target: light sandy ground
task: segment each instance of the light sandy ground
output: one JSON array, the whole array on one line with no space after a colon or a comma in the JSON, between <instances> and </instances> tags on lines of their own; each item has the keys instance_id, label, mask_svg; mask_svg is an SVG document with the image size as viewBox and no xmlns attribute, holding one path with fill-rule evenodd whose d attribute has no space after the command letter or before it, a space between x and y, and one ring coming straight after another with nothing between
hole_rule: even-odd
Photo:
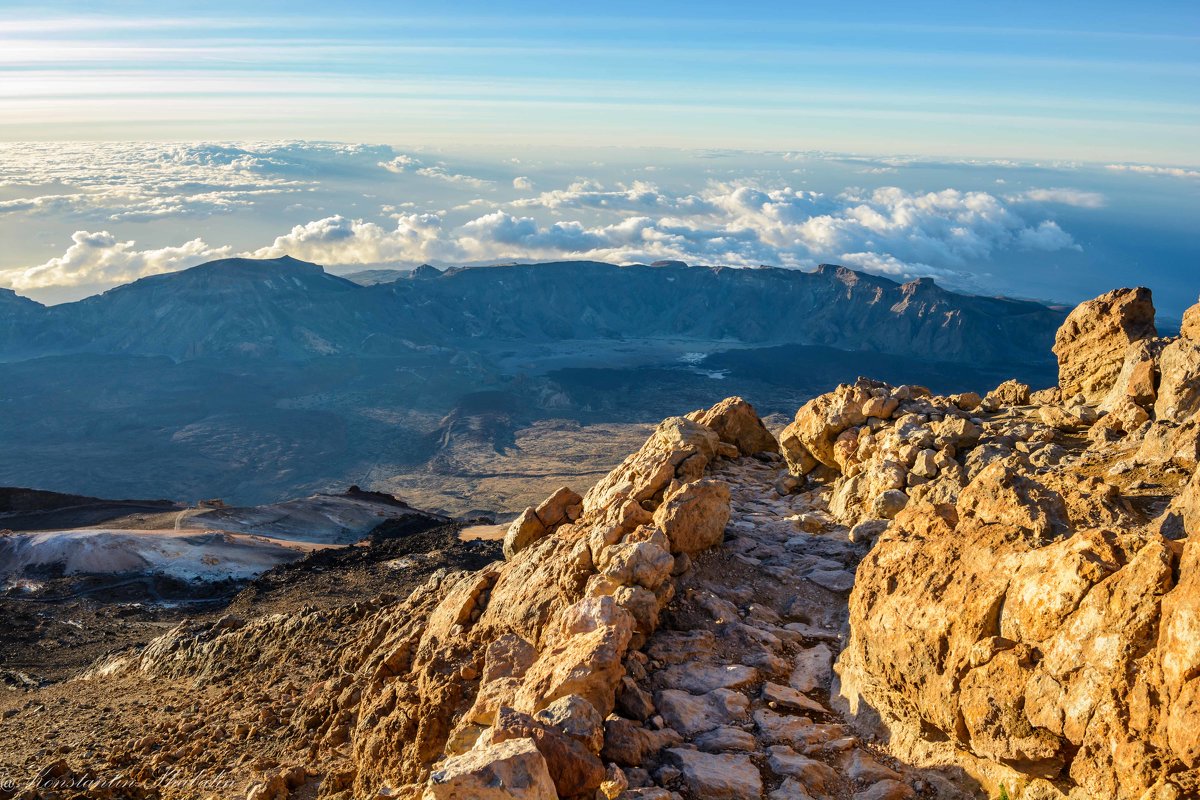
<instances>
[{"instance_id":1,"label":"light sandy ground","mask_svg":"<svg viewBox=\"0 0 1200 800\"><path fill-rule=\"evenodd\" d=\"M188 581L210 581L249 579L279 564L293 561L323 545L300 542L284 542L259 536L220 531L133 530L124 529L82 529L11 534L0 539L0 577L15 577L30 567L51 567L60 564L65 575L93 574L156 573Z\"/></svg>"},{"instance_id":2,"label":"light sandy ground","mask_svg":"<svg viewBox=\"0 0 1200 800\"><path fill-rule=\"evenodd\" d=\"M458 536L464 541L480 540L485 541L502 541L505 535L508 525L502 524L497 525L479 525L464 527Z\"/></svg>"}]
</instances>

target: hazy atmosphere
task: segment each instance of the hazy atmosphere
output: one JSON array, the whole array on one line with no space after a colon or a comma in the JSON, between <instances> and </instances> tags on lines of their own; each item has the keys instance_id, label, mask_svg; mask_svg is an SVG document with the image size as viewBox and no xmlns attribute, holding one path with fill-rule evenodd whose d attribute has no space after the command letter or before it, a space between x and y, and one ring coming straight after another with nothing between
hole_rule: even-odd
<instances>
[{"instance_id":1,"label":"hazy atmosphere","mask_svg":"<svg viewBox=\"0 0 1200 800\"><path fill-rule=\"evenodd\" d=\"M1131 268L1160 293L1164 312L1177 316L1196 294L1186 283L1199 260L1190 222L1200 216L1199 54L1194 14L1187 4L1009 4L995 10L864 4L853 15L775 3L737 12L718 4L616 5L600 16L531 3L503 9L465 4L450 15L398 4L357 3L334 15L318 4L175 4L169 17L155 4L122 1L99 15L62 3L10 8L0 24L0 138L0 284L45 302L75 299L135 278L229 255L292 255L337 269L590 258L622 263L670 258L695 263L810 268L825 260L902 278L929 275L956 289L1075 302L1102 290Z\"/></svg>"}]
</instances>

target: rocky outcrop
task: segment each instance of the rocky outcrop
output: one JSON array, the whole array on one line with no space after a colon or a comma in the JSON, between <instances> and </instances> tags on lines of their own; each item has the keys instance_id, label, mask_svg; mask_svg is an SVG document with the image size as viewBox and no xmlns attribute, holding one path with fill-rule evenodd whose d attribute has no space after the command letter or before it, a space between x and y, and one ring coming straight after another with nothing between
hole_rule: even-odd
<instances>
[{"instance_id":1,"label":"rocky outcrop","mask_svg":"<svg viewBox=\"0 0 1200 800\"><path fill-rule=\"evenodd\" d=\"M1114 290L1078 306L1069 316L1057 333L1053 350L1059 362L1059 383L1065 398L1081 393L1089 403L1095 404L1103 400L1114 384L1124 362L1129 344L1157 335L1154 319L1154 310L1150 290L1143 288Z\"/></svg>"},{"instance_id":2,"label":"rocky outcrop","mask_svg":"<svg viewBox=\"0 0 1200 800\"><path fill-rule=\"evenodd\" d=\"M1030 798L1180 798L1200 793L1200 711L1193 697L1200 689L1200 650L1193 640L1200 601L1195 478L1166 507L1142 498L1143 487L1174 487L1195 465L1197 427L1176 417L1189 415L1188 340L1155 340L1148 291L1123 289L1084 304L1070 315L1055 345L1062 369L1060 392L1032 398L997 397L996 418L983 420L984 438L965 455L969 483L954 495L909 496L859 566L850 600L851 637L837 664L842 701L864 727L886 732L892 753L915 764L958 764L992 790ZM1014 403L1032 399L1043 404L1019 410ZM1034 457L1055 447L1055 458ZM1082 449L1070 440L1086 433Z\"/></svg>"}]
</instances>

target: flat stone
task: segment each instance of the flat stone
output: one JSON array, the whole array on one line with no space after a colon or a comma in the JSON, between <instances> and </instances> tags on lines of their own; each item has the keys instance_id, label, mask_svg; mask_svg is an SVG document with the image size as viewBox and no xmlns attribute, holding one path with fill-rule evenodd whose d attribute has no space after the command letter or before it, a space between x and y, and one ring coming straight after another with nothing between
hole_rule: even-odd
<instances>
[{"instance_id":1,"label":"flat stone","mask_svg":"<svg viewBox=\"0 0 1200 800\"><path fill-rule=\"evenodd\" d=\"M834 592L847 592L854 586L854 575L847 570L838 570L815 570L807 576L809 580L824 588Z\"/></svg>"},{"instance_id":2,"label":"flat stone","mask_svg":"<svg viewBox=\"0 0 1200 800\"><path fill-rule=\"evenodd\" d=\"M853 750L846 762L846 774L853 780L865 783L874 783L885 780L899 780L902 776L897 772L881 764L869 755L860 750Z\"/></svg>"},{"instance_id":3,"label":"flat stone","mask_svg":"<svg viewBox=\"0 0 1200 800\"><path fill-rule=\"evenodd\" d=\"M747 755L714 754L679 748L665 750L665 757L680 770L682 779L693 796L702 797L706 800L742 800L761 797L763 790L760 772Z\"/></svg>"},{"instance_id":4,"label":"flat stone","mask_svg":"<svg viewBox=\"0 0 1200 800\"><path fill-rule=\"evenodd\" d=\"M706 752L743 751L751 752L757 750L758 744L754 736L748 732L739 728L728 726L722 726L703 734L695 740L697 748Z\"/></svg>"},{"instance_id":5,"label":"flat stone","mask_svg":"<svg viewBox=\"0 0 1200 800\"><path fill-rule=\"evenodd\" d=\"M820 702L813 700L794 688L773 683L768 681L762 688L762 699L773 707L789 711L802 712L809 711L819 713L830 713Z\"/></svg>"},{"instance_id":6,"label":"flat stone","mask_svg":"<svg viewBox=\"0 0 1200 800\"><path fill-rule=\"evenodd\" d=\"M656 697L658 709L667 725L686 736L696 736L732 722L747 719L750 701L741 693L726 689L718 689L701 696L678 690L669 689L658 692Z\"/></svg>"},{"instance_id":7,"label":"flat stone","mask_svg":"<svg viewBox=\"0 0 1200 800\"><path fill-rule=\"evenodd\" d=\"M832 653L826 645L820 644L802 651L796 656L794 668L789 679L789 686L801 692L811 692L818 689L823 690L828 690L831 684L832 676Z\"/></svg>"},{"instance_id":8,"label":"flat stone","mask_svg":"<svg viewBox=\"0 0 1200 800\"><path fill-rule=\"evenodd\" d=\"M669 667L654 676L655 684L664 688L682 689L695 694L704 694L719 688L734 689L744 687L757 681L759 677L758 669L738 664L718 665L704 664L682 664Z\"/></svg>"},{"instance_id":9,"label":"flat stone","mask_svg":"<svg viewBox=\"0 0 1200 800\"><path fill-rule=\"evenodd\" d=\"M815 723L808 717L780 714L768 709L760 709L754 712L753 717L759 731L759 738L773 744L786 744L800 749L810 745L821 744L841 738L849 734L846 726L839 724L823 724Z\"/></svg>"},{"instance_id":10,"label":"flat stone","mask_svg":"<svg viewBox=\"0 0 1200 800\"><path fill-rule=\"evenodd\" d=\"M795 778L787 778L780 787L775 790L768 795L768 800L815 800Z\"/></svg>"},{"instance_id":11,"label":"flat stone","mask_svg":"<svg viewBox=\"0 0 1200 800\"><path fill-rule=\"evenodd\" d=\"M867 789L853 795L853 800L908 800L916 795L914 790L906 784L896 780L882 780Z\"/></svg>"},{"instance_id":12,"label":"flat stone","mask_svg":"<svg viewBox=\"0 0 1200 800\"><path fill-rule=\"evenodd\" d=\"M837 772L827 764L797 753L789 747L783 746L769 747L768 766L778 775L796 778L808 791L824 794L834 787L838 779Z\"/></svg>"}]
</instances>

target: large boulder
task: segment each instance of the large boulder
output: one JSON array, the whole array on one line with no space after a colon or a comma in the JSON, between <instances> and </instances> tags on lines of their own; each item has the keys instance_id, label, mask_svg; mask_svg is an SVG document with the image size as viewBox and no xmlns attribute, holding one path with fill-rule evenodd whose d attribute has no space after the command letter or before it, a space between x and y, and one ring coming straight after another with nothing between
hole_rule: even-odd
<instances>
[{"instance_id":1,"label":"large boulder","mask_svg":"<svg viewBox=\"0 0 1200 800\"><path fill-rule=\"evenodd\" d=\"M894 756L962 765L991 787L1052 781L1059 789L1037 797L1096 798L1184 797L1188 791L1154 795L1156 785L1195 788L1200 751L1200 542L1192 538L1181 547L1159 536L1125 530L1085 529L1041 546L1018 515L954 514L951 508L914 503L902 512L859 566L851 599L850 640L837 665L842 698L865 724L884 724Z\"/></svg>"},{"instance_id":2,"label":"large boulder","mask_svg":"<svg viewBox=\"0 0 1200 800\"><path fill-rule=\"evenodd\" d=\"M1200 303L1199 303L1188 308L1184 313L1181 326L1180 335L1185 338L1195 341L1200 341Z\"/></svg>"},{"instance_id":3,"label":"large boulder","mask_svg":"<svg viewBox=\"0 0 1200 800\"><path fill-rule=\"evenodd\" d=\"M665 533L670 543L672 554L693 553L720 544L731 513L730 509L731 491L726 483L712 479L704 479L684 484L666 498L654 515L654 524Z\"/></svg>"},{"instance_id":4,"label":"large boulder","mask_svg":"<svg viewBox=\"0 0 1200 800\"><path fill-rule=\"evenodd\" d=\"M785 456L795 472L805 473L811 470L818 462L832 468L841 470L835 449L838 438L847 430L864 424L868 417L865 411L874 398L888 399L891 387L879 382L860 379L853 384L841 384L833 391L812 399L798 410L794 420L781 434L780 442Z\"/></svg>"},{"instance_id":5,"label":"large boulder","mask_svg":"<svg viewBox=\"0 0 1200 800\"><path fill-rule=\"evenodd\" d=\"M1158 335L1154 320L1155 313L1150 289L1143 287L1114 290L1081 304L1072 311L1058 331L1053 349L1059 363L1059 384L1064 398L1082 393L1089 404L1099 404L1112 388L1124 363L1127 349L1132 343Z\"/></svg>"},{"instance_id":6,"label":"large boulder","mask_svg":"<svg viewBox=\"0 0 1200 800\"><path fill-rule=\"evenodd\" d=\"M527 715L510 708L501 708L497 716L496 724L490 731L492 743L525 739L532 740L546 762L548 772L560 797L570 797L594 793L604 779L604 767L600 759L579 742Z\"/></svg>"},{"instance_id":7,"label":"large boulder","mask_svg":"<svg viewBox=\"0 0 1200 800\"><path fill-rule=\"evenodd\" d=\"M699 477L708 463L716 454L720 441L719 437L712 429L684 417L672 417L662 421L644 445L590 489L583 500L584 513L611 512L621 508L626 499L638 504L659 499L673 479L686 476Z\"/></svg>"},{"instance_id":8,"label":"large boulder","mask_svg":"<svg viewBox=\"0 0 1200 800\"><path fill-rule=\"evenodd\" d=\"M715 431L722 441L736 446L743 455L752 455L759 452L779 452L779 445L775 438L766 428L752 406L740 397L729 397L707 410L694 412L687 417Z\"/></svg>"},{"instance_id":9,"label":"large boulder","mask_svg":"<svg viewBox=\"0 0 1200 800\"><path fill-rule=\"evenodd\" d=\"M1182 422L1200 411L1200 341L1181 337L1165 347L1159 356L1159 370L1161 377L1154 406L1156 417L1163 421Z\"/></svg>"},{"instance_id":10,"label":"large boulder","mask_svg":"<svg viewBox=\"0 0 1200 800\"><path fill-rule=\"evenodd\" d=\"M559 800L544 758L533 741L529 739L512 739L451 758L439 765L431 775L425 789L424 800L534 800Z\"/></svg>"}]
</instances>

